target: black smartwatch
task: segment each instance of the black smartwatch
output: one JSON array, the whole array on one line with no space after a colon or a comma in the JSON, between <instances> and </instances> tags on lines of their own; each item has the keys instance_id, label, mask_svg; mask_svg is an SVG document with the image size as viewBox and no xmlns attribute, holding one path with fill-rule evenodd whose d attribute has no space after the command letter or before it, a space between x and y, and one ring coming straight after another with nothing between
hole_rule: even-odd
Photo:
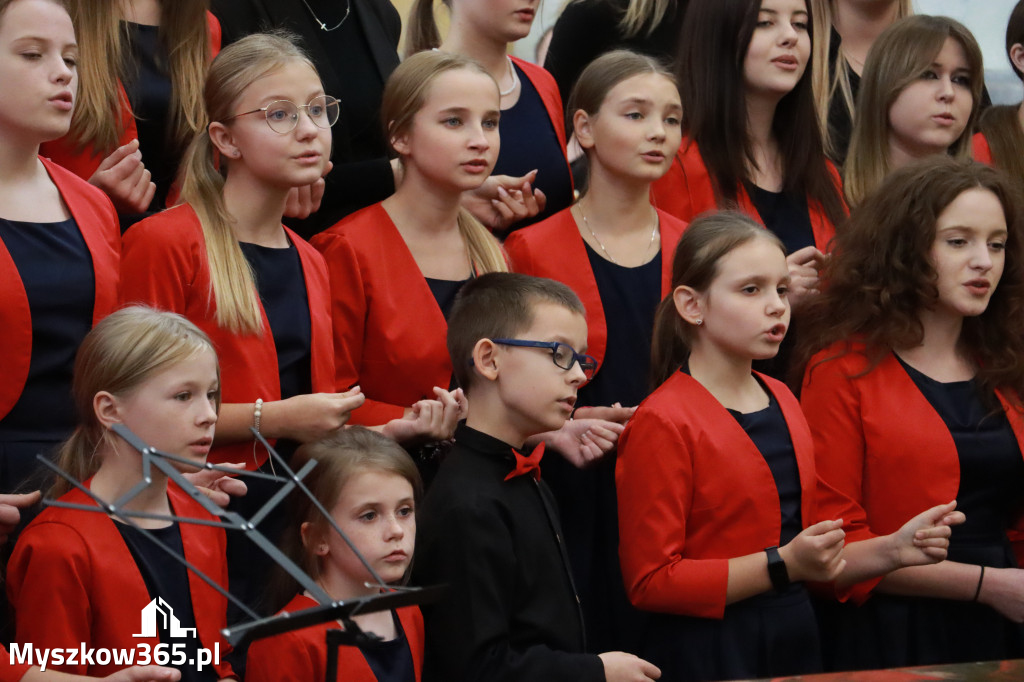
<instances>
[{"instance_id":1,"label":"black smartwatch","mask_svg":"<svg viewBox=\"0 0 1024 682\"><path fill-rule=\"evenodd\" d=\"M773 546L765 549L768 562L767 567L770 580L775 591L780 592L790 585L790 580L785 563L780 554L778 546Z\"/></svg>"}]
</instances>

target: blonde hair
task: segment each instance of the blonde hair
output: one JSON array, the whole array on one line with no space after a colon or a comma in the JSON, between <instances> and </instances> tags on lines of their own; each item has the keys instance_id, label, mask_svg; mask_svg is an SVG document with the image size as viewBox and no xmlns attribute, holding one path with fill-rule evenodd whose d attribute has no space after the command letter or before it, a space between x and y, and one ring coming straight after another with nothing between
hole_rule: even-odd
<instances>
[{"instance_id":1,"label":"blonde hair","mask_svg":"<svg viewBox=\"0 0 1024 682\"><path fill-rule=\"evenodd\" d=\"M116 396L123 396L138 387L155 374L205 351L217 354L208 336L183 316L142 306L133 306L116 311L99 322L85 337L77 351L73 375L72 393L79 421L71 436L59 447L57 465L78 481L83 481L96 473L100 464L95 455L102 442L109 437L109 431L101 425L95 413L93 401L96 394L104 390ZM70 484L58 476L48 495L55 498L70 490ZM218 393L217 406L219 410L220 398Z\"/></svg>"},{"instance_id":2,"label":"blonde hair","mask_svg":"<svg viewBox=\"0 0 1024 682\"><path fill-rule=\"evenodd\" d=\"M629 0L628 5L619 22L619 27L625 37L630 38L638 36L642 33L647 36L651 35L664 18L669 8L677 0Z\"/></svg>"},{"instance_id":3,"label":"blonde hair","mask_svg":"<svg viewBox=\"0 0 1024 682\"><path fill-rule=\"evenodd\" d=\"M928 69L948 38L956 40L964 51L968 64L971 92L973 100L970 116L961 135L947 151L957 159L971 159L971 138L978 116L983 88L983 67L981 50L970 31L957 21L946 17L917 15L899 20L881 34L869 54L865 65L848 157L844 169L844 188L850 207L858 204L882 182L892 169L889 153L890 128L889 113L893 104L902 91Z\"/></svg>"},{"instance_id":4,"label":"blonde hair","mask_svg":"<svg viewBox=\"0 0 1024 682\"><path fill-rule=\"evenodd\" d=\"M832 99L838 96L842 98L852 117L855 110L855 101L846 63L841 51L838 51L834 61L829 62L832 43L833 18L837 13L837 5L840 0L808 0L812 10L814 41L812 48L812 84L824 147L827 155L831 158L838 158L846 150L837 150L829 128L828 119ZM912 0L897 0L896 20L913 15Z\"/></svg>"},{"instance_id":5,"label":"blonde hair","mask_svg":"<svg viewBox=\"0 0 1024 682\"><path fill-rule=\"evenodd\" d=\"M124 104L120 84L132 75L129 57L129 38L122 26L117 0L69 0L68 4L80 48L79 87L70 133L78 152L92 145L103 158L115 149L127 124L123 114ZM159 32L160 45L166 53L171 84L171 99L168 136L173 149L182 150L196 133L206 126L206 117L202 94L206 71L212 57L206 14L207 0L175 0L162 2Z\"/></svg>"},{"instance_id":6,"label":"blonde hair","mask_svg":"<svg viewBox=\"0 0 1024 682\"><path fill-rule=\"evenodd\" d=\"M425 51L413 55L404 60L388 79L382 98L381 113L386 137L389 141L406 133L412 125L414 117L424 104L430 86L438 76L448 71L467 70L482 74L493 82L493 78L478 62L462 55L437 51ZM489 231L467 209L460 209L458 215L458 228L478 275L488 272L505 272L509 269L501 246Z\"/></svg>"},{"instance_id":7,"label":"blonde hair","mask_svg":"<svg viewBox=\"0 0 1024 682\"><path fill-rule=\"evenodd\" d=\"M264 331L254 276L231 228L233 219L228 213L223 199L224 175L221 170L230 162L217 154L207 129L195 136L185 155L181 199L195 210L202 226L211 281L210 300L216 307L216 321L219 326L234 333L260 334ZM282 32L251 34L224 49L211 64L204 93L205 102L211 121L224 121L233 115L235 105L249 85L289 62L298 61L315 68L304 52L295 44L292 35Z\"/></svg>"}]
</instances>

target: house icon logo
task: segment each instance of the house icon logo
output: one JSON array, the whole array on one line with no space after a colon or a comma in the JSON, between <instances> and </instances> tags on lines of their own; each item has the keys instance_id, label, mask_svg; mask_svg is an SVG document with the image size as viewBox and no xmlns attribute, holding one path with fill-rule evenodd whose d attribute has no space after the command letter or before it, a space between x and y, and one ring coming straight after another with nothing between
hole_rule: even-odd
<instances>
[{"instance_id":1,"label":"house icon logo","mask_svg":"<svg viewBox=\"0 0 1024 682\"><path fill-rule=\"evenodd\" d=\"M142 633L132 635L138 638L144 637L149 638L157 637L161 624L163 630L167 631L172 638L190 637L197 637L196 628L182 628L178 618L174 616L173 608L161 598L157 596L141 610L141 625Z\"/></svg>"}]
</instances>

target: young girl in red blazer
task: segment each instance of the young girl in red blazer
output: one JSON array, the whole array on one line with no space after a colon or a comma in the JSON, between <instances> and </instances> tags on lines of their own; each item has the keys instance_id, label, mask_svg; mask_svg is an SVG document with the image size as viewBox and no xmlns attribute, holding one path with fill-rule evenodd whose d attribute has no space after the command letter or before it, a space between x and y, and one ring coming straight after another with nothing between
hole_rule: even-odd
<instances>
[{"instance_id":1,"label":"young girl in red blazer","mask_svg":"<svg viewBox=\"0 0 1024 682\"><path fill-rule=\"evenodd\" d=\"M0 104L0 179L0 317L4 322L0 343L5 378L0 384L0 492L15 490L37 470L35 455L51 453L74 427L75 417L70 392L74 353L91 326L117 308L120 246L116 214L108 199L99 191L38 155L40 144L66 134L76 102L78 50L70 16L61 2L41 0L6 0L0 3L0 79L6 92Z\"/></svg>"},{"instance_id":2,"label":"young girl in red blazer","mask_svg":"<svg viewBox=\"0 0 1024 682\"><path fill-rule=\"evenodd\" d=\"M501 149L494 165L494 173L518 178L533 173L533 182L511 192L515 198L523 200L530 206L529 217L514 223L510 229L517 229L544 219L571 205L573 198L572 176L567 161L563 102L555 79L542 67L509 55L510 45L529 34L540 4L537 0L442 0L450 12L451 20L443 42L436 24L433 0L416 0L410 11L406 54L433 49L463 55L479 62L498 84L501 114Z\"/></svg>"},{"instance_id":3,"label":"young girl in red blazer","mask_svg":"<svg viewBox=\"0 0 1024 682\"><path fill-rule=\"evenodd\" d=\"M16 641L39 649L132 649L145 645L153 656L159 643L186 657L175 662L189 680L235 677L224 657L230 649L220 632L226 625L226 599L193 571L169 558L140 528L148 531L225 589L227 585L224 530L208 523L216 520L155 467L144 473L141 455L111 430L120 423L153 448L195 463L204 463L212 442L220 397L217 356L208 337L181 316L135 307L112 313L87 335L79 351L75 368L74 399L82 420L61 449L58 465L99 499L109 503L121 498L146 479L150 483L121 508L123 513L114 518L104 513L54 507L45 509L21 532L7 569L7 592L16 617ZM139 635L142 611L157 597L169 604L180 627L194 629L195 635L179 639L158 624L158 636ZM97 655L94 661L53 667L80 674L107 675L126 665ZM50 494L64 502L91 506L93 498L59 477ZM188 659L197 660L198 647L221 653L204 677ZM137 516L133 513L194 518L201 523L171 522Z\"/></svg>"},{"instance_id":4,"label":"young girl in red blazer","mask_svg":"<svg viewBox=\"0 0 1024 682\"><path fill-rule=\"evenodd\" d=\"M628 51L613 51L598 58L583 71L570 96L568 110L578 140L588 156L589 188L579 202L546 220L510 235L505 244L514 271L564 281L580 296L588 313L588 350L599 362L597 374L579 391L577 416L602 413L623 423L648 392L649 354L655 307L669 289L672 252L686 224L650 204L650 184L665 172L680 141L681 104L673 76L653 59ZM631 618L618 567L613 456L582 470L557 457L548 461L544 474L558 500L571 561L587 619L588 640L596 651L637 649L639 628ZM612 410L585 410L594 406L612 406Z\"/></svg>"},{"instance_id":5,"label":"young girl in red blazer","mask_svg":"<svg viewBox=\"0 0 1024 682\"><path fill-rule=\"evenodd\" d=\"M753 360L774 356L790 324L789 274L781 242L753 220L733 211L697 218L680 239L673 262L672 293L659 304L652 353L653 378L662 384L638 408L622 435L616 472L621 537L620 554L626 589L634 606L653 612L642 655L661 668L666 679L706 680L772 676L811 672L820 669L817 625L803 581L838 581L842 586L907 565L933 562L944 558L950 524L963 520L952 502L931 508L884 537L845 546L841 519L822 520L817 508L814 444L796 398L779 382L751 370Z\"/></svg>"},{"instance_id":6,"label":"young girl in red blazer","mask_svg":"<svg viewBox=\"0 0 1024 682\"><path fill-rule=\"evenodd\" d=\"M1024 633L1018 625L1024 615L1020 568L1024 499L1024 423L1020 397L1024 388L1024 228L1022 210L1007 178L990 168L941 155L894 172L877 192L854 210L845 232L837 239L835 260L826 272L827 287L809 311L800 356L807 359L801 399L816 444L819 476L841 496L821 495L818 503L824 515L843 518L849 538L858 539L888 533L925 508L955 496L968 522L952 532L948 560L934 566L898 570L883 579L857 583L844 596L860 607L844 606L827 621L835 667L882 667L1018 657L1024 653Z\"/></svg>"},{"instance_id":7,"label":"young girl in red blazer","mask_svg":"<svg viewBox=\"0 0 1024 682\"><path fill-rule=\"evenodd\" d=\"M807 293L817 287L817 273L836 227L846 216L837 172L826 159L815 109L809 63L813 36L811 9L806 0L724 0L696 3L689 8L683 25L677 80L681 85L684 139L667 174L653 185L652 198L657 207L687 222L705 211L721 208L737 209L756 219L777 234L789 252L791 304L797 309Z\"/></svg>"},{"instance_id":8,"label":"young girl in red blazer","mask_svg":"<svg viewBox=\"0 0 1024 682\"><path fill-rule=\"evenodd\" d=\"M330 438L302 447L295 456L297 467L312 459L318 463L304 481L314 498L329 511L333 519L385 584L396 584L404 580L412 563L416 530L416 506L423 491L418 469L407 453L392 440L362 427L352 427ZM307 571L335 602L371 596L385 590L307 496L294 496L290 510L290 528L283 547L288 555ZM378 634L382 641L361 647L345 646L339 647L337 678L358 682L419 682L424 654L423 618L417 606L358 615L352 618L363 632ZM305 681L325 679L327 656L326 634L329 629L339 629L339 623L333 621L256 641L249 649L247 679L251 682ZM290 613L317 606L317 601L306 592L295 595L282 611Z\"/></svg>"}]
</instances>

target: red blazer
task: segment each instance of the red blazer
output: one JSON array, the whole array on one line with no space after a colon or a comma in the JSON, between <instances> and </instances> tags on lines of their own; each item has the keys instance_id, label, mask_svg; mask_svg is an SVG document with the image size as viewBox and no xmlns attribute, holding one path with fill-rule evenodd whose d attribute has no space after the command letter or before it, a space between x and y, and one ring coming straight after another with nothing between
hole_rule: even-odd
<instances>
[{"instance_id":1,"label":"red blazer","mask_svg":"<svg viewBox=\"0 0 1024 682\"><path fill-rule=\"evenodd\" d=\"M712 181L695 142L684 138L669 170L664 176L652 184L651 193L652 203L658 208L688 222L702 213L718 209L715 198ZM820 204L809 200L808 208L816 247L822 251L827 251L836 227L827 219ZM761 222L760 216L744 187L740 186L737 194L738 210ZM837 188L841 188L841 181L835 167L828 161L828 167Z\"/></svg>"},{"instance_id":2,"label":"red blazer","mask_svg":"<svg viewBox=\"0 0 1024 682\"><path fill-rule=\"evenodd\" d=\"M333 311L337 390L344 390L358 383L366 397L365 404L353 412L352 423L376 426L401 417L405 408L424 398L434 399L433 386L448 388L451 380L452 368L446 345L447 323L410 251L382 205L378 203L359 211L313 238L312 243L325 256L330 274Z\"/></svg>"},{"instance_id":3,"label":"red blazer","mask_svg":"<svg viewBox=\"0 0 1024 682\"><path fill-rule=\"evenodd\" d=\"M52 507L44 510L20 535L8 566L7 591L15 612L17 641L41 648L79 648L82 643L91 648L134 648L142 642L154 648L160 639L132 636L141 629L141 611L152 599L132 555L114 523L106 514ZM226 598L189 570L188 577L192 605L201 646L211 649L218 643L222 662L215 668L221 678L234 676L223 655L231 649L219 631L226 626ZM227 583L225 530L214 526L180 523L185 559L226 589ZM175 515L206 520L215 519L171 481L167 493ZM122 665L60 666L64 672L101 677L117 671ZM77 488L60 498L65 501L89 505L93 501Z\"/></svg>"},{"instance_id":4,"label":"red blazer","mask_svg":"<svg viewBox=\"0 0 1024 682\"><path fill-rule=\"evenodd\" d=\"M328 629L342 629L338 622L328 622L255 641L249 648L246 671L246 682L311 682L325 679L327 653L325 636ZM423 618L418 607L412 606L396 610L412 655L416 681L420 681L424 652ZM361 651L357 647L343 646L339 648L337 679L347 682L378 682ZM282 610L289 613L317 606L317 602L309 597L299 594Z\"/></svg>"},{"instance_id":5,"label":"red blazer","mask_svg":"<svg viewBox=\"0 0 1024 682\"><path fill-rule=\"evenodd\" d=\"M211 299L211 283L202 227L193 209L187 204L163 211L138 223L125 233L122 266L122 301L126 304L140 302L184 315L209 335L217 350L220 365L222 400L226 403L253 403L258 397L268 402L281 399L276 348L265 312L260 304L264 333L252 335L239 335L221 328L216 321L216 305ZM331 392L333 387L334 361L332 344L328 273L322 258L311 246L288 228L283 229L298 251L304 275L311 323L311 380L313 392ZM268 456L261 447L254 462L252 441L214 447L209 456L210 462L246 462L248 468L254 468Z\"/></svg>"},{"instance_id":6,"label":"red blazer","mask_svg":"<svg viewBox=\"0 0 1024 682\"><path fill-rule=\"evenodd\" d=\"M809 362L800 399L816 445L818 471L824 487L819 492L819 508L824 518L843 518L848 542L892 533L914 516L931 507L954 499L959 491L960 473L956 447L948 428L891 352L875 368L861 377L868 365L863 343L850 344L851 351L832 360L820 361L841 353L847 347L844 341L818 352ZM1024 415L1010 408L1004 396L998 394L1018 442L1024 451ZM1008 530L1019 562L1024 560L1024 516L1020 516ZM880 578L855 585L848 593L858 602L864 602Z\"/></svg>"},{"instance_id":7,"label":"red blazer","mask_svg":"<svg viewBox=\"0 0 1024 682\"><path fill-rule=\"evenodd\" d=\"M93 260L95 295L93 307L93 325L117 308L118 298L120 247L120 231L117 216L109 199L99 190L42 157L43 164L76 222ZM27 294L14 262L5 245L0 240L0 328L4 329L0 337L0 355L3 359L3 379L0 383L0 419L7 415L22 393L28 374L32 349L32 323Z\"/></svg>"},{"instance_id":8,"label":"red blazer","mask_svg":"<svg viewBox=\"0 0 1024 682\"><path fill-rule=\"evenodd\" d=\"M513 270L521 273L558 280L571 287L581 299L587 312L588 338L588 351L599 363L603 363L607 342L607 322L597 285L586 250L586 246L570 209L565 209L543 221L512 233L505 242ZM675 247L687 224L659 209L658 213L661 238L662 278L661 293L664 297L670 291L673 255Z\"/></svg>"},{"instance_id":9,"label":"red blazer","mask_svg":"<svg viewBox=\"0 0 1024 682\"><path fill-rule=\"evenodd\" d=\"M7 648L0 643L0 682L19 682L24 675L32 666L27 664L12 664Z\"/></svg>"},{"instance_id":10,"label":"red blazer","mask_svg":"<svg viewBox=\"0 0 1024 682\"><path fill-rule=\"evenodd\" d=\"M972 154L974 160L989 165L993 165L993 160L990 146L983 132L976 132L972 138Z\"/></svg>"},{"instance_id":11,"label":"red blazer","mask_svg":"<svg viewBox=\"0 0 1024 682\"><path fill-rule=\"evenodd\" d=\"M708 618L724 617L729 559L761 551L780 542L781 512L777 488L768 464L739 423L699 382L679 370L640 405L620 438L615 478L619 503L620 558L627 594L634 605L645 610ZM804 527L817 521L815 494L816 480L813 443L798 402L781 382L758 374L778 401L792 437L801 483L801 514Z\"/></svg>"},{"instance_id":12,"label":"red blazer","mask_svg":"<svg viewBox=\"0 0 1024 682\"><path fill-rule=\"evenodd\" d=\"M91 144L80 150L73 137L69 134L56 140L42 144L40 153L87 181L96 171L101 163L113 150L97 150ZM116 146L121 146L139 138L134 115L126 91L119 81L120 120L125 124ZM221 30L220 23L213 14L207 11L207 28L212 56L216 56L221 46Z\"/></svg>"},{"instance_id":13,"label":"red blazer","mask_svg":"<svg viewBox=\"0 0 1024 682\"><path fill-rule=\"evenodd\" d=\"M514 56L510 56L513 62L523 71L537 91L548 114L566 160L567 168L569 167L566 150L565 113L557 83L549 72L541 66L526 61ZM571 167L569 177L572 183Z\"/></svg>"}]
</instances>

